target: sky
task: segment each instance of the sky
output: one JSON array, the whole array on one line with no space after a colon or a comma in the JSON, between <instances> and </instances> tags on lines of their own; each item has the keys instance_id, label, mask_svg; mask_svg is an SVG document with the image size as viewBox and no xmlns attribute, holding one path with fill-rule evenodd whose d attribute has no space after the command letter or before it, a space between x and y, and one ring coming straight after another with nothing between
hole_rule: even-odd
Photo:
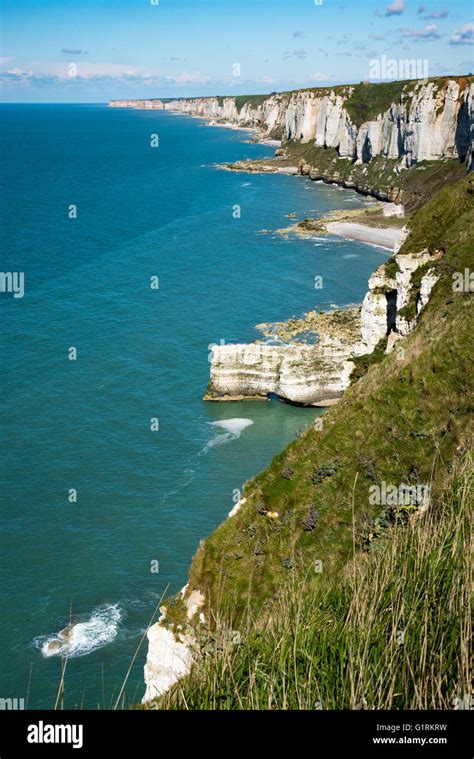
<instances>
[{"instance_id":1,"label":"sky","mask_svg":"<svg viewBox=\"0 0 474 759\"><path fill-rule=\"evenodd\" d=\"M0 100L4 102L78 102L82 103L105 102L113 98L182 97L213 95L259 94L305 87L352 83L367 80L413 77L392 75L404 69L382 65L374 68L373 61L415 60L428 77L473 72L474 25L472 0L315 0L1 0L0 75Z\"/></svg>"}]
</instances>

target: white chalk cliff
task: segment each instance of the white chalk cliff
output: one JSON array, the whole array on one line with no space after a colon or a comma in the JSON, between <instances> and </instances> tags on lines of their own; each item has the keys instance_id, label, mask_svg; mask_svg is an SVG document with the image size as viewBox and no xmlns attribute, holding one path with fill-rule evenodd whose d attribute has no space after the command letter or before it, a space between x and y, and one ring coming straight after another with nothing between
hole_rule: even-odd
<instances>
[{"instance_id":1,"label":"white chalk cliff","mask_svg":"<svg viewBox=\"0 0 474 759\"><path fill-rule=\"evenodd\" d=\"M116 108L129 108L153 110L163 110L165 106L161 100L157 99L148 99L146 100L113 100L109 101L108 106Z\"/></svg>"},{"instance_id":2,"label":"white chalk cliff","mask_svg":"<svg viewBox=\"0 0 474 759\"><path fill-rule=\"evenodd\" d=\"M414 318L409 321L399 313L407 304L412 293L412 275L421 266L433 260L428 252L422 252L416 255L408 254L395 256L398 268L394 276L387 275L384 264L369 278L369 289L364 299L361 314L361 336L362 342L365 347L364 353L371 353L379 342L391 332L395 332L402 336L410 333L416 324L416 318L422 309L428 302L431 291L438 279L433 269L429 269L421 279L420 288L416 298Z\"/></svg>"},{"instance_id":3,"label":"white chalk cliff","mask_svg":"<svg viewBox=\"0 0 474 759\"><path fill-rule=\"evenodd\" d=\"M239 106L235 97L218 98L214 97L177 100L164 103L165 109L243 126L255 126L268 135L278 132L281 137L337 150L340 157L365 164L378 155L399 160L402 166L409 167L419 161L458 157L472 163L472 145L474 126L474 83L461 79L449 78L444 82L436 81L407 83L393 103L376 117L357 126L351 118L348 104L355 88L349 86L341 88L305 90L272 95L258 100L251 99Z\"/></svg>"},{"instance_id":4,"label":"white chalk cliff","mask_svg":"<svg viewBox=\"0 0 474 759\"><path fill-rule=\"evenodd\" d=\"M247 399L264 399L273 394L287 402L304 405L326 406L340 398L349 385L351 373L354 368L353 357L372 353L379 342L390 335L400 337L406 336L415 326L418 316L427 303L432 290L438 279L434 269L435 257L424 251L418 254L398 254L394 257L395 269L382 265L369 279L369 288L362 305L359 322L359 339L351 340L321 331L316 344L278 344L258 342L247 344L232 344L216 346L213 350L209 383L204 399L211 401L231 401ZM415 291L412 278L415 271L429 262L433 263L422 276ZM413 314L409 320L401 313L411 298L415 300Z\"/></svg>"},{"instance_id":5,"label":"white chalk cliff","mask_svg":"<svg viewBox=\"0 0 474 759\"><path fill-rule=\"evenodd\" d=\"M216 346L213 351L210 382L204 400L266 399L270 393L290 403L305 405L324 405L329 401L338 399L349 384L350 375L353 368L350 358L360 351L359 346L330 336L322 336L316 345L275 345L267 343L258 343Z\"/></svg>"},{"instance_id":6,"label":"white chalk cliff","mask_svg":"<svg viewBox=\"0 0 474 759\"><path fill-rule=\"evenodd\" d=\"M177 681L190 672L194 659L194 650L195 638L190 628L183 630L182 626L169 629L166 625L167 607L160 607L161 615L159 620L147 630L148 646L147 658L144 668L144 676L146 691L142 701L144 703L165 694ZM199 614L200 624L205 622L204 615L200 611L204 603L204 597L199 590L190 591L188 584L181 589L181 594L186 610L186 618L189 623Z\"/></svg>"}]
</instances>

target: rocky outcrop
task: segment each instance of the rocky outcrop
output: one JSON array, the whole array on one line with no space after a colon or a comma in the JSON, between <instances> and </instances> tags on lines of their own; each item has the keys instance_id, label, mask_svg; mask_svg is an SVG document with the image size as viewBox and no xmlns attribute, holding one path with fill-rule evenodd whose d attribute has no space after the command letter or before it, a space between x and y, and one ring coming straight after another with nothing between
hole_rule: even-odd
<instances>
[{"instance_id":1,"label":"rocky outcrop","mask_svg":"<svg viewBox=\"0 0 474 759\"><path fill-rule=\"evenodd\" d=\"M143 700L144 703L160 696L167 692L175 683L189 672L193 661L191 642L186 636L177 636L160 623L156 623L147 632L148 644L148 650L146 662L144 669L144 675L146 690Z\"/></svg>"},{"instance_id":2,"label":"rocky outcrop","mask_svg":"<svg viewBox=\"0 0 474 759\"><path fill-rule=\"evenodd\" d=\"M432 289L439 278L432 267L421 278L413 312L413 318L407 318L403 312L413 295L413 274L422 266L437 259L426 251L418 254L398 254L391 266L382 265L369 279L369 289L364 299L361 314L361 338L365 349L363 353L371 353L379 342L393 332L405 337L415 327L417 317L428 302Z\"/></svg>"},{"instance_id":3,"label":"rocky outcrop","mask_svg":"<svg viewBox=\"0 0 474 759\"><path fill-rule=\"evenodd\" d=\"M311 325L312 319L290 320L286 325L278 323L278 328L262 330L272 340L278 337L288 340L284 343L257 342L253 343L215 346L213 350L209 383L204 399L210 401L231 401L247 399L266 399L271 393L286 402L302 405L327 406L339 399L349 385L355 357L372 353L380 341L389 338L390 348L415 327L418 316L427 303L432 290L438 279L434 266L437 256L422 252L418 254L396 254L387 265L382 265L369 279L369 288L357 318L355 335L352 325L341 333L340 325L352 311L337 311L323 315L317 315L314 330L319 335L315 344L295 344L290 338L298 335L305 326ZM411 316L407 317L406 308L412 300L414 305ZM414 285L413 276L421 268L423 274Z\"/></svg>"},{"instance_id":4,"label":"rocky outcrop","mask_svg":"<svg viewBox=\"0 0 474 759\"><path fill-rule=\"evenodd\" d=\"M472 171L474 168L474 94L471 87L466 93L463 105L463 114L460 120L460 128L461 134L459 138L464 145L467 142L469 146L466 160L468 171Z\"/></svg>"},{"instance_id":5,"label":"rocky outcrop","mask_svg":"<svg viewBox=\"0 0 474 759\"><path fill-rule=\"evenodd\" d=\"M390 300L396 304L396 294L396 280L386 275L384 266L380 266L369 279L368 285L369 289L364 299L361 314L361 339L365 348L364 353L371 353L379 342L395 325L396 312L390 314Z\"/></svg>"},{"instance_id":6,"label":"rocky outcrop","mask_svg":"<svg viewBox=\"0 0 474 759\"><path fill-rule=\"evenodd\" d=\"M199 614L199 623L205 623L204 615L201 611L205 600L203 594L197 589L190 591L188 584L182 588L180 595L183 605L185 625L167 625L167 606L160 607L161 616L157 623L151 626L147 631L148 645L147 659L144 667L144 676L146 691L142 701L144 703L163 695L180 679L190 672L195 656L195 636L188 623L192 622Z\"/></svg>"},{"instance_id":7,"label":"rocky outcrop","mask_svg":"<svg viewBox=\"0 0 474 759\"><path fill-rule=\"evenodd\" d=\"M418 317L421 311L427 304L433 288L439 278L439 275L435 273L435 269L429 269L428 271L421 279L419 294L416 304L416 316Z\"/></svg>"},{"instance_id":8,"label":"rocky outcrop","mask_svg":"<svg viewBox=\"0 0 474 759\"><path fill-rule=\"evenodd\" d=\"M266 343L258 343L216 346L213 352L210 380L204 400L266 399L271 393L288 402L303 405L325 405L339 398L348 386L353 365L350 359L358 350L358 345L324 334L316 345L273 345Z\"/></svg>"}]
</instances>

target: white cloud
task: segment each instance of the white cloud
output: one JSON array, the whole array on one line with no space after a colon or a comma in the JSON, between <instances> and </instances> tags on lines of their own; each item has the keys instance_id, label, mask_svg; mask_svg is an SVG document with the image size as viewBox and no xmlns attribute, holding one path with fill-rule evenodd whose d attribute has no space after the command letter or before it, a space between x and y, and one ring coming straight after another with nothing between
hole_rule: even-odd
<instances>
[{"instance_id":1,"label":"white cloud","mask_svg":"<svg viewBox=\"0 0 474 759\"><path fill-rule=\"evenodd\" d=\"M325 81L329 80L331 78L328 74L321 72L315 72L311 74L310 75L309 79L314 82L318 82Z\"/></svg>"},{"instance_id":2,"label":"white cloud","mask_svg":"<svg viewBox=\"0 0 474 759\"><path fill-rule=\"evenodd\" d=\"M15 75L13 76L23 77L32 76L34 72L30 71L27 71L23 70L18 67L14 67L6 72L8 74Z\"/></svg>"},{"instance_id":3,"label":"white cloud","mask_svg":"<svg viewBox=\"0 0 474 759\"><path fill-rule=\"evenodd\" d=\"M421 40L436 39L440 38L441 36L438 32L438 28L436 24L427 24L423 29L407 28L400 29L400 33L402 37L409 38L417 38Z\"/></svg>"},{"instance_id":4,"label":"white cloud","mask_svg":"<svg viewBox=\"0 0 474 759\"><path fill-rule=\"evenodd\" d=\"M62 48L60 52L69 55L84 55L88 53L88 50L78 49Z\"/></svg>"},{"instance_id":5,"label":"white cloud","mask_svg":"<svg viewBox=\"0 0 474 759\"><path fill-rule=\"evenodd\" d=\"M474 44L474 23L467 23L455 30L450 39L449 42L453 45Z\"/></svg>"},{"instance_id":6,"label":"white cloud","mask_svg":"<svg viewBox=\"0 0 474 759\"><path fill-rule=\"evenodd\" d=\"M441 11L428 13L424 18L427 19L443 19L448 17L449 13L449 11L445 9Z\"/></svg>"},{"instance_id":7,"label":"white cloud","mask_svg":"<svg viewBox=\"0 0 474 759\"><path fill-rule=\"evenodd\" d=\"M69 62L33 62L28 71L16 67L2 73L11 79L17 78L34 80L38 82L54 81L65 83L76 80L80 82L106 80L119 82L124 80L128 81L132 80L146 84L153 83L173 83L178 85L195 84L204 84L211 81L210 77L205 76L199 72L192 72L184 71L176 74L160 73L150 71L143 67L132 66L125 64L106 63L74 62L75 70L74 76L71 75Z\"/></svg>"},{"instance_id":8,"label":"white cloud","mask_svg":"<svg viewBox=\"0 0 474 759\"><path fill-rule=\"evenodd\" d=\"M393 2L388 5L385 10L385 15L388 16L397 15L401 15L406 9L405 0L393 0Z\"/></svg>"},{"instance_id":9,"label":"white cloud","mask_svg":"<svg viewBox=\"0 0 474 759\"><path fill-rule=\"evenodd\" d=\"M134 67L117 64L75 64L76 68L73 75L70 73L69 64L55 62L43 64L35 63L27 70L15 67L0 73L0 82L6 86L20 85L49 86L61 86L74 87L88 85L94 85L106 88L123 85L130 87L149 87L199 85L212 83L211 77L205 76L200 72L191 72L185 71L175 74L150 72Z\"/></svg>"},{"instance_id":10,"label":"white cloud","mask_svg":"<svg viewBox=\"0 0 474 759\"><path fill-rule=\"evenodd\" d=\"M134 75L139 76L152 73L144 67L137 67L126 64L79 62L77 60L74 64L76 68L77 76L84 78L89 78L99 76L106 76L117 77ZM55 76L66 79L70 78L70 61L34 61L30 64L30 68L33 73L42 76Z\"/></svg>"},{"instance_id":11,"label":"white cloud","mask_svg":"<svg viewBox=\"0 0 474 759\"><path fill-rule=\"evenodd\" d=\"M173 75L165 77L167 81L173 83L181 85L192 84L203 84L207 83L211 81L210 77L203 76L200 72L183 72L175 76Z\"/></svg>"},{"instance_id":12,"label":"white cloud","mask_svg":"<svg viewBox=\"0 0 474 759\"><path fill-rule=\"evenodd\" d=\"M304 59L308 56L308 52L303 49L296 49L292 50L286 50L282 52L282 56L283 60L291 58Z\"/></svg>"}]
</instances>

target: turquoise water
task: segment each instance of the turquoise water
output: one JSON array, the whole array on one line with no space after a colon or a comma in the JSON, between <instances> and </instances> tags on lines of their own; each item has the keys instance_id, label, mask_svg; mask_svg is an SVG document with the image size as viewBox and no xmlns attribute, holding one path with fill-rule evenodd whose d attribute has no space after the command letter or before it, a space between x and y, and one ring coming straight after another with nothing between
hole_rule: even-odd
<instances>
[{"instance_id":1,"label":"turquoise water","mask_svg":"<svg viewBox=\"0 0 474 759\"><path fill-rule=\"evenodd\" d=\"M104 106L50 106L2 106L1 162L2 270L25 273L25 297L0 294L2 411L1 563L3 595L0 604L0 697L28 698L29 708L54 706L61 670L61 656L43 656L43 647L70 619L80 623L65 673L65 707L107 708L114 702L138 643L162 593L176 592L186 581L189 562L201 539L220 523L233 505L233 492L264 466L320 412L277 403L205 404L201 399L209 374L209 344L256 339L255 324L300 315L311 308L360 302L370 273L388 256L383 250L337 239L289 240L259 232L287 225L289 211L302 218L309 213L364 204L357 195L295 177L244 175L214 169L212 163L273 154L270 147L246 143L247 133L205 127L201 121L170 114L108 109ZM144 644L129 677L124 702L138 701L143 695ZM316 274L323 275L323 290L313 289ZM152 133L159 134L160 148L149 147ZM77 219L67 217L71 204L77 205ZM159 290L149 287L152 276L159 276ZM77 349L77 361L67 359L70 347ZM152 418L159 419L159 431L149 429ZM150 572L151 561L159 561L159 573ZM241 218L233 218L234 205L241 205ZM69 490L77 490L77 502L69 502Z\"/></svg>"}]
</instances>

